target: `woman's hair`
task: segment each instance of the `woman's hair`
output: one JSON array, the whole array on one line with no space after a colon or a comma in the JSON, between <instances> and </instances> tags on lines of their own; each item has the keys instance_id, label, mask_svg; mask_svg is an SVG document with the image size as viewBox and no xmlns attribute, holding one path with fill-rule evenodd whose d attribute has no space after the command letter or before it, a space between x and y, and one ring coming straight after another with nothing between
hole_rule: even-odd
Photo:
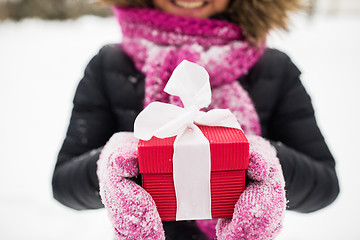
<instances>
[{"instance_id":1,"label":"woman's hair","mask_svg":"<svg viewBox=\"0 0 360 240\"><path fill-rule=\"evenodd\" d=\"M266 37L270 30L277 28L282 29L287 29L287 25L290 12L293 12L302 8L304 0L230 0L229 6L224 13L226 18L231 22L241 27L247 39L251 42L255 44L265 40ZM106 3L117 6L142 7L153 7L151 0L100 0Z\"/></svg>"}]
</instances>

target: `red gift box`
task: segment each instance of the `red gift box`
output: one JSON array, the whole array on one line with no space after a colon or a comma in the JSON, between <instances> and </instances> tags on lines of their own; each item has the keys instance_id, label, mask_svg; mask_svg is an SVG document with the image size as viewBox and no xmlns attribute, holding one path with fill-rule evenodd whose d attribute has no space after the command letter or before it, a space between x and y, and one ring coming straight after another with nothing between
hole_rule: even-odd
<instances>
[{"instance_id":1,"label":"red gift box","mask_svg":"<svg viewBox=\"0 0 360 240\"><path fill-rule=\"evenodd\" d=\"M198 126L204 135L209 141L210 145L211 159L211 171L210 175L211 193L211 214L213 219L220 218L232 218L234 207L240 195L245 190L245 171L248 167L249 153L249 144L242 130L224 127ZM139 167L142 174L143 187L151 195L155 202L162 221L171 221L176 220L176 209L177 207L173 176L173 164L172 159L174 151L174 143L175 137L161 139L153 137L148 141L140 140L138 145L139 159Z\"/></svg>"}]
</instances>

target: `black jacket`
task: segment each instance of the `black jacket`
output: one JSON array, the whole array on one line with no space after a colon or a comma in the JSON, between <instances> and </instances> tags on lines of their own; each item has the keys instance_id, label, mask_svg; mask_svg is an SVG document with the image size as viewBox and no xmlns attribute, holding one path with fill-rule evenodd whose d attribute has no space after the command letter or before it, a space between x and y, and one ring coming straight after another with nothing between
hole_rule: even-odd
<instances>
[{"instance_id":1,"label":"black jacket","mask_svg":"<svg viewBox=\"0 0 360 240\"><path fill-rule=\"evenodd\" d=\"M239 79L243 87L248 91L260 118L263 137L270 140L275 147L282 166L286 184L287 197L289 201L288 208L300 212L311 212L322 208L333 202L339 192L339 188L335 168L335 162L316 123L314 112L310 99L299 79L300 72L285 54L273 49L267 49L265 53L248 74ZM94 209L103 207L99 194L99 185L96 173L96 162L102 147L113 133L120 131L132 131L134 121L138 113L143 109L144 87L144 75L135 68L133 62L123 51L120 45L108 45L101 49L99 53L91 60L85 71L85 75L78 86L74 100L74 105L68 131L57 160L52 182L54 197L63 204L75 209Z\"/></svg>"}]
</instances>

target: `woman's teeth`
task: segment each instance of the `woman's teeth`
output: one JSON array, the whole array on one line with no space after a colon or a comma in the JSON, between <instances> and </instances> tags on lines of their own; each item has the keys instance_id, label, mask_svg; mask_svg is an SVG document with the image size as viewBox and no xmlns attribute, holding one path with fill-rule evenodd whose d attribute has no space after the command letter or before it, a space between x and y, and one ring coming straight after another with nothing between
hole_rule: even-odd
<instances>
[{"instance_id":1,"label":"woman's teeth","mask_svg":"<svg viewBox=\"0 0 360 240\"><path fill-rule=\"evenodd\" d=\"M184 8L193 9L201 7L206 3L203 1L193 1L189 2L181 1L175 1L175 4L180 7Z\"/></svg>"}]
</instances>

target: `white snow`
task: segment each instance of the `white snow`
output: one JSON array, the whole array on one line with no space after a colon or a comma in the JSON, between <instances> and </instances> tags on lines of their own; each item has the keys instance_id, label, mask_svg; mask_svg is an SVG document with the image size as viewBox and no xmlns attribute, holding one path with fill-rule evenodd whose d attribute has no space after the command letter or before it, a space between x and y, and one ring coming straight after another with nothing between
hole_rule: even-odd
<instances>
[{"instance_id":1,"label":"white snow","mask_svg":"<svg viewBox=\"0 0 360 240\"><path fill-rule=\"evenodd\" d=\"M61 22L53 21L49 22L33 19L25 20L19 23L5 21L0 24L0 80L2 84L0 91L0 151L1 155L0 166L0 239L77 239L112 239L112 230L104 208L100 210L79 212L62 206L52 198L51 187L51 177L57 154L63 140L69 119L74 91L87 63L103 44L121 41L120 31L114 18L100 18L87 16L78 20ZM278 239L360 239L360 232L357 228L360 211L359 199L360 195L359 176L360 161L358 152L360 131L360 108L356 105L360 104L360 76L359 72L360 40L360 15L316 15L311 19L301 16L295 17L290 33L275 33L269 40L269 45L286 51L303 72L303 81L313 100L319 124L336 159L341 188L341 194L335 203L326 209L310 214L302 214L287 212L284 223L285 227Z\"/></svg>"}]
</instances>

